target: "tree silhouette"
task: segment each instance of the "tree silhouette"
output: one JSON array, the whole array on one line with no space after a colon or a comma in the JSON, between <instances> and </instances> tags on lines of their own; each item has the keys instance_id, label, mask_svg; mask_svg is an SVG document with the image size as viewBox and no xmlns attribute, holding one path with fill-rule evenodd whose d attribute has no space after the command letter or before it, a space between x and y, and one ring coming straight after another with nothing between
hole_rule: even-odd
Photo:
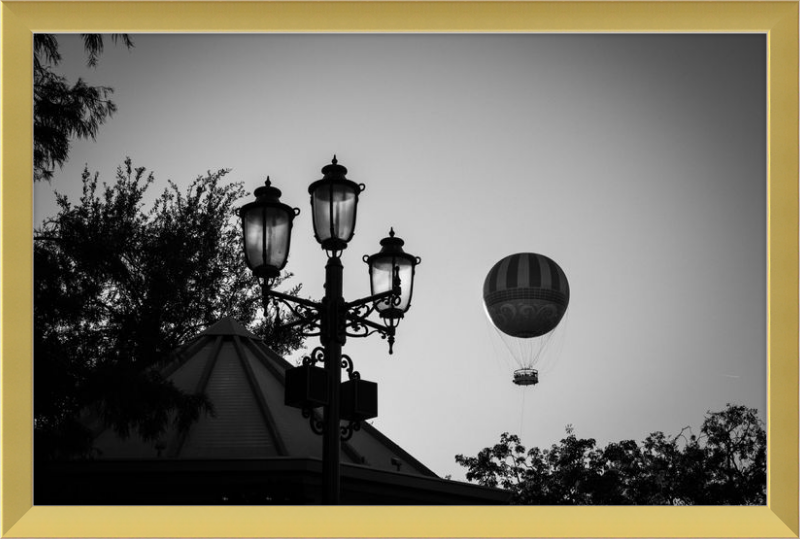
<instances>
[{"instance_id":1,"label":"tree silhouette","mask_svg":"<svg viewBox=\"0 0 800 539\"><path fill-rule=\"evenodd\" d=\"M95 139L100 125L116 111L116 105L108 98L114 89L103 86L89 86L80 78L72 85L62 76L55 73L53 69L61 60L56 37L51 34L34 34L34 60L33 71L34 95L34 181L51 179L56 165L60 167L67 161L71 141L74 137ZM82 34L88 65L95 68L104 47L103 35L98 34ZM127 34L111 34L113 43L120 41L129 49L133 47L133 42Z\"/></svg>"},{"instance_id":2,"label":"tree silhouette","mask_svg":"<svg viewBox=\"0 0 800 539\"><path fill-rule=\"evenodd\" d=\"M641 445L632 440L610 443L604 448L596 448L596 440L577 438L571 426L567 426L567 436L549 449L526 449L515 434L503 433L498 444L481 450L475 457L455 456L456 462L467 468L466 479L487 486L510 489L513 504L562 505L594 504L599 505L761 505L766 503L766 434L755 409L729 404L722 412L707 412L699 436L693 435L688 427L672 438L658 432L651 433Z\"/></svg>"},{"instance_id":3,"label":"tree silhouette","mask_svg":"<svg viewBox=\"0 0 800 539\"><path fill-rule=\"evenodd\" d=\"M240 184L222 184L226 169L198 177L183 193L172 181L148 211L144 209L144 197L155 178L127 159L117 172L116 183L98 188L98 175L83 171L83 194L75 206L64 195L57 195L59 213L35 232L34 261L34 405L36 448L38 458L55 458L85 454L90 450L89 433L79 419L79 413L91 408L120 435L127 436L133 429L148 441L157 438L172 418L183 428L212 407L203 395L184 394L159 374L159 367L170 361L181 344L225 315L235 317L264 339L280 354L302 347L302 338L297 331L276 332L274 322L278 312L270 304L264 314L260 288L243 262L240 228L233 203L246 194ZM283 313L283 320L292 320L292 313ZM296 294L301 287L295 286L289 293Z\"/></svg>"}]
</instances>

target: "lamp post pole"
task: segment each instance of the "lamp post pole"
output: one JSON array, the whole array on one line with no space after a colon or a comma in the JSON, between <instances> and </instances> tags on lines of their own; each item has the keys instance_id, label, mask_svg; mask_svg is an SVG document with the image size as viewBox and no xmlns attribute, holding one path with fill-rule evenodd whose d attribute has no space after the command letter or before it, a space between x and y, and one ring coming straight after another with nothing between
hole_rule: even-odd
<instances>
[{"instance_id":1,"label":"lamp post pole","mask_svg":"<svg viewBox=\"0 0 800 539\"><path fill-rule=\"evenodd\" d=\"M394 230L380 242L382 251L362 258L369 268L372 295L347 303L343 297L343 270L340 256L353 235L359 194L365 187L345 178L347 169L339 164L334 156L332 163L321 169L325 177L309 185L315 237L328 255L324 297L320 303L276 292L271 288L287 261L293 220L300 211L280 202L281 191L272 186L268 176L265 186L255 190L256 200L240 208L246 263L262 284L265 312L270 301L280 301L292 311L294 319L281 328L299 327L304 336L320 336L321 346L303 359L302 365L287 370L285 376L285 404L301 409L314 432L322 435L322 502L337 505L340 501L340 444L351 438L363 420L377 416L377 384L362 380L354 368L352 359L341 352L347 337L366 337L378 332L388 342L391 355L397 325L410 307L415 269L422 259L402 251L403 240L394 237ZM382 325L367 318L374 312L379 313ZM347 368L349 381L341 382L343 366ZM323 407L322 421L315 415L314 408ZM325 368L315 367L321 361Z\"/></svg>"},{"instance_id":2,"label":"lamp post pole","mask_svg":"<svg viewBox=\"0 0 800 539\"><path fill-rule=\"evenodd\" d=\"M343 268L340 257L329 257L326 267L325 296L323 302L327 322L322 329L321 342L325 349L325 369L328 374L328 403L324 408L323 455L323 504L338 505L340 497L340 396L342 349L345 339L344 333L339 330L342 303Z\"/></svg>"}]
</instances>

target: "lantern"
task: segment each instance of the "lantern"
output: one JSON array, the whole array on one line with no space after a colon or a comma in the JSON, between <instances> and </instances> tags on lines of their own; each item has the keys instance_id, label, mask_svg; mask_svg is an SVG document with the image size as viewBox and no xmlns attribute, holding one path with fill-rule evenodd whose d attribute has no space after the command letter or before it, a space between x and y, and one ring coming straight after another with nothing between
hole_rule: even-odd
<instances>
[{"instance_id":1,"label":"lantern","mask_svg":"<svg viewBox=\"0 0 800 539\"><path fill-rule=\"evenodd\" d=\"M286 264L288 258L293 220L300 210L281 203L279 199L282 191L272 186L268 176L265 185L255 190L256 200L242 207L239 211L243 229L245 258L248 266L257 277L266 279L270 283L277 277Z\"/></svg>"},{"instance_id":2,"label":"lantern","mask_svg":"<svg viewBox=\"0 0 800 539\"><path fill-rule=\"evenodd\" d=\"M401 292L399 297L391 297L378 300L375 305L386 325L395 327L409 308L413 290L415 267L421 262L420 258L407 253L403 249L404 241L396 236L392 228L388 236L380 242L382 248L380 252L371 256L364 256L363 260L368 264L371 284L371 293L375 295L393 290L395 273L399 278Z\"/></svg>"},{"instance_id":3,"label":"lantern","mask_svg":"<svg viewBox=\"0 0 800 539\"><path fill-rule=\"evenodd\" d=\"M356 222L356 213L359 193L365 188L364 184L358 184L346 178L347 169L339 164L335 156L331 163L322 168L323 178L311 184L309 188L311 199L314 232L317 240L330 256L338 256L353 236Z\"/></svg>"}]
</instances>

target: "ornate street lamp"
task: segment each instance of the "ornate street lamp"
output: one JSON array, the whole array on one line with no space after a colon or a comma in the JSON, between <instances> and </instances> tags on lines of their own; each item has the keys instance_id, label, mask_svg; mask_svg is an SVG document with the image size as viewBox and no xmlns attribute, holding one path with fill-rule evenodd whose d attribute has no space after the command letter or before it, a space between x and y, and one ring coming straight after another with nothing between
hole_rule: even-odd
<instances>
[{"instance_id":1,"label":"ornate street lamp","mask_svg":"<svg viewBox=\"0 0 800 539\"><path fill-rule=\"evenodd\" d=\"M350 357L341 353L347 337L365 337L377 333L388 340L391 355L397 325L410 305L416 266L421 259L402 251L403 240L394 237L394 231L381 241L381 252L363 259L370 267L371 295L352 302L345 302L342 296L342 267L340 255L354 235L358 197L365 187L346 178L347 168L338 164L335 155L331 163L322 169L323 177L309 186L315 237L327 254L325 296L320 303L273 291L270 287L287 261L293 217L300 211L279 202L280 191L271 186L268 178L265 186L255 190L256 201L241 207L245 255L248 266L262 282L265 303L270 298L283 302L295 314L295 320L281 328L300 327L304 336L319 336L321 345L304 358L301 366L286 370L285 380L285 404L301 408L313 431L323 435L323 502L330 504L338 504L340 489L340 442L352 437L362 421L377 416L377 384L362 380ZM368 318L375 310L383 320L383 325ZM348 381L341 383L341 368L347 369ZM318 418L312 410L323 407L323 420ZM315 363L324 363L324 368L317 367Z\"/></svg>"},{"instance_id":2,"label":"ornate street lamp","mask_svg":"<svg viewBox=\"0 0 800 539\"><path fill-rule=\"evenodd\" d=\"M265 185L256 189L254 193L256 200L242 207L239 212L242 221L245 258L247 264L257 277L265 280L266 286L271 286L274 280L285 266L288 258L293 220L301 211L280 202L281 191L272 185L268 176Z\"/></svg>"},{"instance_id":3,"label":"ornate street lamp","mask_svg":"<svg viewBox=\"0 0 800 539\"><path fill-rule=\"evenodd\" d=\"M394 281L397 277L403 283L407 283L402 289L400 295L375 302L375 306L387 326L396 327L400 320L409 309L413 290L415 267L421 262L420 258L404 252L403 247L404 241L396 236L392 227L389 236L380 241L382 248L380 252L370 256L364 255L363 260L369 265L369 270L372 294L381 294L392 289Z\"/></svg>"},{"instance_id":4,"label":"ornate street lamp","mask_svg":"<svg viewBox=\"0 0 800 539\"><path fill-rule=\"evenodd\" d=\"M355 230L358 195L365 188L364 184L358 184L346 178L347 169L338 163L335 155L330 164L322 168L323 178L312 183L308 189L311 196L311 202L314 232L317 240L330 256L339 256L352 238Z\"/></svg>"}]
</instances>

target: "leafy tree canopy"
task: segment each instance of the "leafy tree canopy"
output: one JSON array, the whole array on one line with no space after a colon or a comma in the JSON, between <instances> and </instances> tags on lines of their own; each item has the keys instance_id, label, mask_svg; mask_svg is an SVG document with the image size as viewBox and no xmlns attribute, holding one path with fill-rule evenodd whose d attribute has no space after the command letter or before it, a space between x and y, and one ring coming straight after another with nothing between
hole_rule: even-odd
<instances>
[{"instance_id":1,"label":"leafy tree canopy","mask_svg":"<svg viewBox=\"0 0 800 539\"><path fill-rule=\"evenodd\" d=\"M227 169L200 176L183 193L172 181L148 210L144 208L144 196L154 182L154 176L126 159L113 184L98 186L98 175L83 171L83 194L76 205L62 195L57 195L59 213L37 230L34 251L34 398L36 449L39 457L50 458L84 454L90 449L88 433L77 417L90 407L123 437L133 429L149 441L158 438L172 416L184 429L201 413L212 410L204 395L185 395L159 374L158 367L169 361L178 346L224 316L235 317L282 355L303 346L299 332L277 331L274 323L279 313L274 305L263 306L259 285L244 264L240 228L233 203L246 195L241 184L223 184ZM288 292L297 295L299 285ZM281 317L291 321L291 312Z\"/></svg>"},{"instance_id":2,"label":"leafy tree canopy","mask_svg":"<svg viewBox=\"0 0 800 539\"><path fill-rule=\"evenodd\" d=\"M62 167L67 160L71 141L74 137L95 139L99 126L116 111L116 105L108 98L114 89L103 86L90 86L80 78L72 85L64 77L55 73L54 69L61 61L57 38L51 34L34 34L34 64L33 68L34 98L34 181L51 179L56 165ZM82 34L88 65L95 68L104 47L103 35L98 34ZM127 34L111 34L113 43L120 41L129 49L133 47L133 42Z\"/></svg>"},{"instance_id":3,"label":"leafy tree canopy","mask_svg":"<svg viewBox=\"0 0 800 539\"><path fill-rule=\"evenodd\" d=\"M641 445L632 439L610 444L603 448L596 447L596 439L577 438L571 425L567 427L567 436L549 449L526 449L515 434L503 433L496 445L483 449L475 457L455 456L456 462L467 468L466 479L487 486L511 490L513 504L562 505L594 504L599 505L762 505L766 503L766 433L755 409L729 404L723 411L707 413L698 436L687 427L676 436L670 437L661 432L651 433Z\"/></svg>"}]
</instances>

